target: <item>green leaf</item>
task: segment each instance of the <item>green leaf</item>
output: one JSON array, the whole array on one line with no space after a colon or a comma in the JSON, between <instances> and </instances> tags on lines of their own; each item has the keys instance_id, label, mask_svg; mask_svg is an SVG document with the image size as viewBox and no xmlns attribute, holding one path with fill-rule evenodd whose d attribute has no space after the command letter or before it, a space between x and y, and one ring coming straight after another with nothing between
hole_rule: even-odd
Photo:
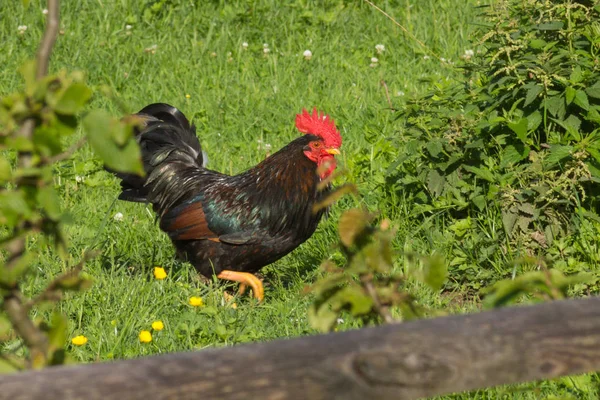
<instances>
[{"instance_id":1,"label":"green leaf","mask_svg":"<svg viewBox=\"0 0 600 400\"><path fill-rule=\"evenodd\" d=\"M526 117L522 117L517 123L510 122L507 124L510 129L517 134L517 136L523 143L528 144L527 142L528 124L528 120Z\"/></svg>"},{"instance_id":2,"label":"green leaf","mask_svg":"<svg viewBox=\"0 0 600 400\"><path fill-rule=\"evenodd\" d=\"M539 214L539 210L538 210L530 203L523 203L518 206L518 210L523 213L529 216L536 216L536 214Z\"/></svg>"},{"instance_id":3,"label":"green leaf","mask_svg":"<svg viewBox=\"0 0 600 400\"><path fill-rule=\"evenodd\" d=\"M443 148L443 144L439 140L435 140L433 141L429 141L426 145L426 147L428 151L432 157L436 157L442 152Z\"/></svg>"},{"instance_id":4,"label":"green leaf","mask_svg":"<svg viewBox=\"0 0 600 400\"><path fill-rule=\"evenodd\" d=\"M571 155L573 151L573 146L567 145L551 145L549 151L548 149L549 155L545 159L545 163L548 167L552 167L558 163L562 160Z\"/></svg>"},{"instance_id":5,"label":"green leaf","mask_svg":"<svg viewBox=\"0 0 600 400\"><path fill-rule=\"evenodd\" d=\"M588 98L586 94L583 90L577 90L575 95L574 102L577 105L583 109L587 111L589 108L589 102Z\"/></svg>"},{"instance_id":6,"label":"green leaf","mask_svg":"<svg viewBox=\"0 0 600 400\"><path fill-rule=\"evenodd\" d=\"M30 152L34 150L34 145L32 141L26 138L21 136L15 137L8 137L6 140L6 146L15 150L25 152Z\"/></svg>"},{"instance_id":7,"label":"green leaf","mask_svg":"<svg viewBox=\"0 0 600 400\"><path fill-rule=\"evenodd\" d=\"M501 155L501 160L500 167L503 168L514 165L527 158L530 152L530 147L522 144L518 143L519 144L506 146L504 150Z\"/></svg>"},{"instance_id":8,"label":"green leaf","mask_svg":"<svg viewBox=\"0 0 600 400\"><path fill-rule=\"evenodd\" d=\"M576 66L572 71L569 79L571 83L572 83L576 84L581 82L583 78L583 75L582 70L580 66Z\"/></svg>"},{"instance_id":9,"label":"green leaf","mask_svg":"<svg viewBox=\"0 0 600 400\"><path fill-rule=\"evenodd\" d=\"M104 111L97 110L89 113L83 120L83 125L88 134L88 141L94 150L111 170L122 172L128 172L143 175L144 173L139 147L133 138L130 138L125 145L120 146L116 143L113 135L115 130L122 129L120 126L121 122L111 117Z\"/></svg>"},{"instance_id":10,"label":"green leaf","mask_svg":"<svg viewBox=\"0 0 600 400\"><path fill-rule=\"evenodd\" d=\"M600 99L600 81L598 82L597 82L592 86L588 88L585 90L588 96L593 98Z\"/></svg>"},{"instance_id":11,"label":"green leaf","mask_svg":"<svg viewBox=\"0 0 600 400\"><path fill-rule=\"evenodd\" d=\"M325 304L319 307L314 304L312 304L308 311L308 319L311 327L321 332L327 332L331 331L337 319L338 314L330 309L328 304Z\"/></svg>"},{"instance_id":12,"label":"green leaf","mask_svg":"<svg viewBox=\"0 0 600 400\"><path fill-rule=\"evenodd\" d=\"M600 163L600 151L594 148L589 147L585 149L596 161L596 162Z\"/></svg>"},{"instance_id":13,"label":"green leaf","mask_svg":"<svg viewBox=\"0 0 600 400\"><path fill-rule=\"evenodd\" d=\"M565 96L566 104L568 105L572 102L575 97L576 91L573 87L569 86L565 88Z\"/></svg>"},{"instance_id":14,"label":"green leaf","mask_svg":"<svg viewBox=\"0 0 600 400\"><path fill-rule=\"evenodd\" d=\"M534 49L540 49L546 46L547 42L542 39L534 39L529 42L529 46Z\"/></svg>"},{"instance_id":15,"label":"green leaf","mask_svg":"<svg viewBox=\"0 0 600 400\"><path fill-rule=\"evenodd\" d=\"M350 312L355 316L363 315L367 313L371 310L373 306L373 302L372 298L364 293L361 287L357 286L348 286L337 292L335 296L344 302L350 305Z\"/></svg>"},{"instance_id":16,"label":"green leaf","mask_svg":"<svg viewBox=\"0 0 600 400\"><path fill-rule=\"evenodd\" d=\"M577 141L581 141L581 133L578 131L581 125L581 121L576 115L572 114L564 120L552 119L554 121L559 125L564 128L571 137Z\"/></svg>"},{"instance_id":17,"label":"green leaf","mask_svg":"<svg viewBox=\"0 0 600 400\"><path fill-rule=\"evenodd\" d=\"M453 231L458 238L462 238L467 232L473 228L472 221L470 217L462 219L460 219L448 227L452 231Z\"/></svg>"},{"instance_id":18,"label":"green leaf","mask_svg":"<svg viewBox=\"0 0 600 400\"><path fill-rule=\"evenodd\" d=\"M57 113L65 115L74 115L83 109L92 95L92 90L84 84L80 83L74 83L67 87L59 98L54 106L54 109Z\"/></svg>"},{"instance_id":19,"label":"green leaf","mask_svg":"<svg viewBox=\"0 0 600 400\"><path fill-rule=\"evenodd\" d=\"M545 108L550 112L552 116L559 118L564 118L566 111L565 103L564 99L560 96L550 96L545 99Z\"/></svg>"},{"instance_id":20,"label":"green leaf","mask_svg":"<svg viewBox=\"0 0 600 400\"><path fill-rule=\"evenodd\" d=\"M373 218L370 214L359 209L351 209L344 212L340 218L338 228L340 239L343 245L347 247L354 245L356 240L367 231Z\"/></svg>"},{"instance_id":21,"label":"green leaf","mask_svg":"<svg viewBox=\"0 0 600 400\"><path fill-rule=\"evenodd\" d=\"M19 72L24 79L26 88L26 92L28 96L32 96L35 91L38 82L37 81L36 77L37 63L35 59L30 59L23 63L23 65L19 68Z\"/></svg>"},{"instance_id":22,"label":"green leaf","mask_svg":"<svg viewBox=\"0 0 600 400\"><path fill-rule=\"evenodd\" d=\"M535 85L533 86L527 90L526 99L524 105L525 106L526 106L532 103L543 90L543 87L539 85Z\"/></svg>"},{"instance_id":23,"label":"green leaf","mask_svg":"<svg viewBox=\"0 0 600 400\"><path fill-rule=\"evenodd\" d=\"M54 188L51 186L45 186L38 189L37 200L40 205L45 211L48 217L54 221L58 221L61 218L60 199Z\"/></svg>"},{"instance_id":24,"label":"green leaf","mask_svg":"<svg viewBox=\"0 0 600 400\"><path fill-rule=\"evenodd\" d=\"M5 286L11 287L15 285L20 277L27 272L30 267L32 261L37 257L36 253L32 251L28 251L21 256L13 264L10 269L4 264L0 264L0 282Z\"/></svg>"},{"instance_id":25,"label":"green leaf","mask_svg":"<svg viewBox=\"0 0 600 400\"><path fill-rule=\"evenodd\" d=\"M54 348L62 348L66 342L68 324L67 323L67 318L59 312L55 312L52 316L51 328L48 334L49 345Z\"/></svg>"},{"instance_id":26,"label":"green leaf","mask_svg":"<svg viewBox=\"0 0 600 400\"><path fill-rule=\"evenodd\" d=\"M2 182L10 180L12 175L11 171L11 167L9 162L3 155L1 156L0 157L0 182Z\"/></svg>"},{"instance_id":27,"label":"green leaf","mask_svg":"<svg viewBox=\"0 0 600 400\"><path fill-rule=\"evenodd\" d=\"M0 191L0 225L8 225L10 228L23 219L28 219L31 215L31 210L25 198L25 193L22 191Z\"/></svg>"},{"instance_id":28,"label":"green leaf","mask_svg":"<svg viewBox=\"0 0 600 400\"><path fill-rule=\"evenodd\" d=\"M552 21L554 22L543 23L536 26L538 30L548 31L552 31L561 30L565 24L561 21Z\"/></svg>"},{"instance_id":29,"label":"green leaf","mask_svg":"<svg viewBox=\"0 0 600 400\"><path fill-rule=\"evenodd\" d=\"M528 130L531 131L535 131L540 125L542 121L542 117L541 113L537 110L526 116L528 117L527 118L528 122Z\"/></svg>"},{"instance_id":30,"label":"green leaf","mask_svg":"<svg viewBox=\"0 0 600 400\"><path fill-rule=\"evenodd\" d=\"M480 210L478 211L482 211L484 210L486 206L486 202L485 197L484 195L480 195L473 197L471 200L475 206Z\"/></svg>"},{"instance_id":31,"label":"green leaf","mask_svg":"<svg viewBox=\"0 0 600 400\"><path fill-rule=\"evenodd\" d=\"M436 197L440 196L442 194L446 180L436 169L433 169L428 172L427 183L428 189L433 196Z\"/></svg>"},{"instance_id":32,"label":"green leaf","mask_svg":"<svg viewBox=\"0 0 600 400\"><path fill-rule=\"evenodd\" d=\"M4 357L6 358L0 358L0 374L13 373L24 369L24 364L22 360L14 359L9 356Z\"/></svg>"},{"instance_id":33,"label":"green leaf","mask_svg":"<svg viewBox=\"0 0 600 400\"><path fill-rule=\"evenodd\" d=\"M509 237L510 237L514 228L518 215L517 213L510 210L507 211L503 210L502 213L502 218L503 226L505 230Z\"/></svg>"},{"instance_id":34,"label":"green leaf","mask_svg":"<svg viewBox=\"0 0 600 400\"><path fill-rule=\"evenodd\" d=\"M474 173L476 176L489 182L495 182L495 177L493 173L487 169L484 169L472 166L466 165L464 165L463 168L470 172Z\"/></svg>"},{"instance_id":35,"label":"green leaf","mask_svg":"<svg viewBox=\"0 0 600 400\"><path fill-rule=\"evenodd\" d=\"M441 289L447 278L448 272L446 264L441 256L437 254L431 256L424 259L424 273L423 278L425 283L431 287L435 292Z\"/></svg>"},{"instance_id":36,"label":"green leaf","mask_svg":"<svg viewBox=\"0 0 600 400\"><path fill-rule=\"evenodd\" d=\"M24 7L25 8L27 9L29 7L30 1L31 0L21 0Z\"/></svg>"}]
</instances>

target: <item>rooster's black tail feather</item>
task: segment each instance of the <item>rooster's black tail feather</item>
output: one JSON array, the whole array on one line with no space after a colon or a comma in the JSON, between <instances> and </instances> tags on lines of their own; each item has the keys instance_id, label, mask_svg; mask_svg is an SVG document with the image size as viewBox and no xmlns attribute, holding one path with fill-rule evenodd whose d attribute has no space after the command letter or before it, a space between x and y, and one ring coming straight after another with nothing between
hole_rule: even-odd
<instances>
[{"instance_id":1,"label":"rooster's black tail feather","mask_svg":"<svg viewBox=\"0 0 600 400\"><path fill-rule=\"evenodd\" d=\"M183 113L173 106L162 103L155 103L145 107L136 114L142 120L143 125L136 133L136 138L140 146L143 163L146 174L145 178L130 174L122 173L115 173L121 180L122 192L118 199L135 202L154 202L159 198L164 198L166 193L158 193L156 186L163 186L175 177L173 173L177 170L202 168L205 160L201 147L195 132L195 127L191 125ZM176 192L168 195L170 199L178 196ZM169 189L177 189L173 187Z\"/></svg>"}]
</instances>

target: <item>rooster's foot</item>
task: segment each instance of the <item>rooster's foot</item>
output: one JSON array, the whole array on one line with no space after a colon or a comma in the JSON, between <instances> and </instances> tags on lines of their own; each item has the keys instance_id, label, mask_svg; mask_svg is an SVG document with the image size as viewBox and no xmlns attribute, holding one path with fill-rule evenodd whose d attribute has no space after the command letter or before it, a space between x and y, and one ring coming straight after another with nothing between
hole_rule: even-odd
<instances>
[{"instance_id":1,"label":"rooster's foot","mask_svg":"<svg viewBox=\"0 0 600 400\"><path fill-rule=\"evenodd\" d=\"M253 295L259 302L263 300L264 296L264 289L261 281L255 276L253 274L241 272L227 270L223 270L217 277L221 279L239 282L241 284L239 290L239 294L243 294L248 286L252 288Z\"/></svg>"}]
</instances>

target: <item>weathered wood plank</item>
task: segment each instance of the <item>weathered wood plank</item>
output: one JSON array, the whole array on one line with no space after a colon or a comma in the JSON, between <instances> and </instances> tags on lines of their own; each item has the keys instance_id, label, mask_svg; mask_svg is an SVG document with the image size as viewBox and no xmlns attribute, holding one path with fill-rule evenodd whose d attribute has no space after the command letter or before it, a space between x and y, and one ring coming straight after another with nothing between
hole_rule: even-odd
<instances>
[{"instance_id":1,"label":"weathered wood plank","mask_svg":"<svg viewBox=\"0 0 600 400\"><path fill-rule=\"evenodd\" d=\"M600 297L547 303L528 307L509 308L469 315L447 317L340 333L186 353L182 353L117 362L53 368L42 371L0 377L0 399L86 399L259 399L408 399L591 371L600 370Z\"/></svg>"}]
</instances>

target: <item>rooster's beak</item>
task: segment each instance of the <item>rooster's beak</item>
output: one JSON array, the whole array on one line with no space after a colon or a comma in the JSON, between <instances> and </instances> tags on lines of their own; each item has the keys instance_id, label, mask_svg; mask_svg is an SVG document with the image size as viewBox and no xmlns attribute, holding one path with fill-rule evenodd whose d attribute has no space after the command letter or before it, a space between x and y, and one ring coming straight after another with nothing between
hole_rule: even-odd
<instances>
[{"instance_id":1,"label":"rooster's beak","mask_svg":"<svg viewBox=\"0 0 600 400\"><path fill-rule=\"evenodd\" d=\"M334 148L329 148L325 150L327 151L326 152L333 155L339 155L340 153L340 151L338 149Z\"/></svg>"}]
</instances>

